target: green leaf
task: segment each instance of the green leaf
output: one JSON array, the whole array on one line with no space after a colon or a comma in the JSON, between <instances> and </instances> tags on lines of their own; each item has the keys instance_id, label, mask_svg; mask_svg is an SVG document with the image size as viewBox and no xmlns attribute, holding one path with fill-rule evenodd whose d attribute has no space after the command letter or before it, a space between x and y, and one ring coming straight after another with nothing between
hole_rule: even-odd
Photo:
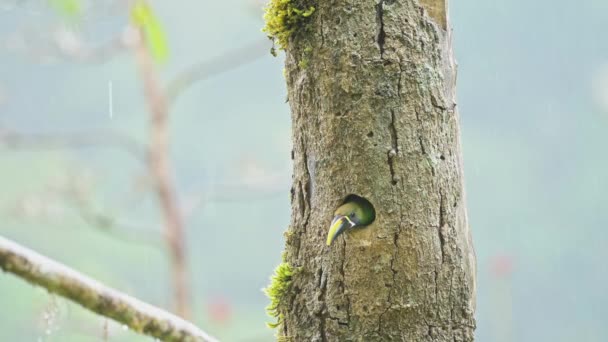
<instances>
[{"instance_id":1,"label":"green leaf","mask_svg":"<svg viewBox=\"0 0 608 342\"><path fill-rule=\"evenodd\" d=\"M139 1L131 8L131 19L134 24L143 29L148 46L155 60L159 63L165 62L168 58L169 51L165 32L160 22L154 13L153 9L145 1Z\"/></svg>"},{"instance_id":2,"label":"green leaf","mask_svg":"<svg viewBox=\"0 0 608 342\"><path fill-rule=\"evenodd\" d=\"M83 0L50 0L50 5L58 12L62 15L68 18L76 18L80 16L83 11Z\"/></svg>"}]
</instances>

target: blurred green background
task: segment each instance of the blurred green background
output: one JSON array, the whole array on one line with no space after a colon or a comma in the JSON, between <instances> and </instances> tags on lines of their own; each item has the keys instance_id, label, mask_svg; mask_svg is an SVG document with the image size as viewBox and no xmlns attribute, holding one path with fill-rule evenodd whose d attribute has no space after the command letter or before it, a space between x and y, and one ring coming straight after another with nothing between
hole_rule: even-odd
<instances>
[{"instance_id":1,"label":"blurred green background","mask_svg":"<svg viewBox=\"0 0 608 342\"><path fill-rule=\"evenodd\" d=\"M458 65L458 103L461 116L469 220L473 232L478 261L477 338L480 341L608 341L608 1L451 1L451 11ZM272 58L260 30L263 3L255 0L196 1L150 1L169 38L169 61L159 71L166 84L191 65L211 60L210 68L223 68L217 56L231 56L236 49L243 59L231 62L231 57L218 57L232 66L185 89L171 109L171 158L186 219L195 322L224 341L272 341L273 332L265 326L267 300L262 292L283 248L283 233L290 219L290 117L282 71L282 57ZM110 285L158 306L168 307L171 301L168 262L161 241L161 217L142 162L116 146L51 148L51 145L23 148L0 143L0 233ZM0 126L23 135L119 132L145 144L148 137L148 116L133 56L127 50L98 62L77 61L69 52L88 46L104 46L122 33L129 17L124 1L82 1L83 11L74 18L51 6L48 0L0 0ZM105 320L42 290L0 273L0 341L100 341ZM82 219L83 207L116 219L117 225L106 230ZM109 341L150 341L110 322ZM112 84L112 117L109 114L108 84Z\"/></svg>"}]
</instances>

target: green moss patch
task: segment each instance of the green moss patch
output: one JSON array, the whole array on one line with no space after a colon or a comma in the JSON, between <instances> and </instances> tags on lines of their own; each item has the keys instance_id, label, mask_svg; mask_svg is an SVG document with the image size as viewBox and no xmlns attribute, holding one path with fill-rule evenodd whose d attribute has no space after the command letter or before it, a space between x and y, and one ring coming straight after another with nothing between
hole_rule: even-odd
<instances>
[{"instance_id":1,"label":"green moss patch","mask_svg":"<svg viewBox=\"0 0 608 342\"><path fill-rule=\"evenodd\" d=\"M294 269L286 262L281 262L277 267L272 275L270 285L264 289L265 294L269 297L270 303L266 308L267 313L278 320L274 323L266 323L271 328L276 328L282 323L283 317L279 308L290 288L292 277L294 273Z\"/></svg>"},{"instance_id":2,"label":"green moss patch","mask_svg":"<svg viewBox=\"0 0 608 342\"><path fill-rule=\"evenodd\" d=\"M284 50L287 48L290 38L298 29L302 27L306 19L310 17L315 12L315 6L305 6L301 0L271 0L266 7L264 16L265 24L263 31L278 45L279 49Z\"/></svg>"}]
</instances>

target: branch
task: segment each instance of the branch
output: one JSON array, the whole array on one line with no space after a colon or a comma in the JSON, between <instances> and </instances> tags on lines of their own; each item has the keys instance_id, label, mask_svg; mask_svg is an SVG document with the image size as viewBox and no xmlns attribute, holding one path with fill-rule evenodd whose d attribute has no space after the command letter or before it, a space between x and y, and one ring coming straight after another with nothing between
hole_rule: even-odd
<instances>
[{"instance_id":1,"label":"branch","mask_svg":"<svg viewBox=\"0 0 608 342\"><path fill-rule=\"evenodd\" d=\"M148 229L121 221L112 215L95 209L82 203L76 204L74 209L81 219L86 223L99 231L127 242L150 247L158 248L162 246L162 234L149 234L155 232L150 229Z\"/></svg>"},{"instance_id":2,"label":"branch","mask_svg":"<svg viewBox=\"0 0 608 342\"><path fill-rule=\"evenodd\" d=\"M166 90L168 103L172 104L176 102L178 96L185 90L196 82L221 73L229 71L238 67L252 62L269 54L271 45L266 38L236 49L214 58L208 61L196 64L181 72L170 82Z\"/></svg>"},{"instance_id":3,"label":"branch","mask_svg":"<svg viewBox=\"0 0 608 342\"><path fill-rule=\"evenodd\" d=\"M125 135L112 131L89 131L51 134L34 133L28 134L9 129L0 125L0 146L5 146L9 148L28 148L51 149L73 148L96 147L117 147L123 149L137 159L144 162L146 157L145 148L141 146L138 142Z\"/></svg>"},{"instance_id":4,"label":"branch","mask_svg":"<svg viewBox=\"0 0 608 342\"><path fill-rule=\"evenodd\" d=\"M127 326L135 332L142 333L166 341L203 341L216 342L217 340L204 332L191 323L163 310L112 289L61 264L0 236L0 268L26 280L34 285L43 287L52 292L71 300L96 313L112 319Z\"/></svg>"},{"instance_id":5,"label":"branch","mask_svg":"<svg viewBox=\"0 0 608 342\"><path fill-rule=\"evenodd\" d=\"M143 84L144 95L150 114L150 142L148 146L148 168L154 184L164 222L165 232L165 237L170 256L175 305L175 312L182 317L189 318L191 313L190 302L190 293L189 272L187 262L185 231L182 214L178 203L175 182L173 178L169 150L170 135L169 122L169 110L164 90L161 85L157 69L155 67L153 58L144 39L145 35L140 27L139 31L140 35L139 44L133 46L136 61Z\"/></svg>"}]
</instances>

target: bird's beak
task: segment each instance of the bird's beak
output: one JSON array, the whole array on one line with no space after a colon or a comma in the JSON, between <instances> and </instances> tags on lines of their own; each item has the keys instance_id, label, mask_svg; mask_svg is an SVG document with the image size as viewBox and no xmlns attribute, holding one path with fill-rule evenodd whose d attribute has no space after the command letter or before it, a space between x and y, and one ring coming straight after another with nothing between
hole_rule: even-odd
<instances>
[{"instance_id":1,"label":"bird's beak","mask_svg":"<svg viewBox=\"0 0 608 342\"><path fill-rule=\"evenodd\" d=\"M331 223L327 238L327 246L330 246L337 236L338 236L347 228L352 228L355 224L348 216L338 215L334 217Z\"/></svg>"}]
</instances>

